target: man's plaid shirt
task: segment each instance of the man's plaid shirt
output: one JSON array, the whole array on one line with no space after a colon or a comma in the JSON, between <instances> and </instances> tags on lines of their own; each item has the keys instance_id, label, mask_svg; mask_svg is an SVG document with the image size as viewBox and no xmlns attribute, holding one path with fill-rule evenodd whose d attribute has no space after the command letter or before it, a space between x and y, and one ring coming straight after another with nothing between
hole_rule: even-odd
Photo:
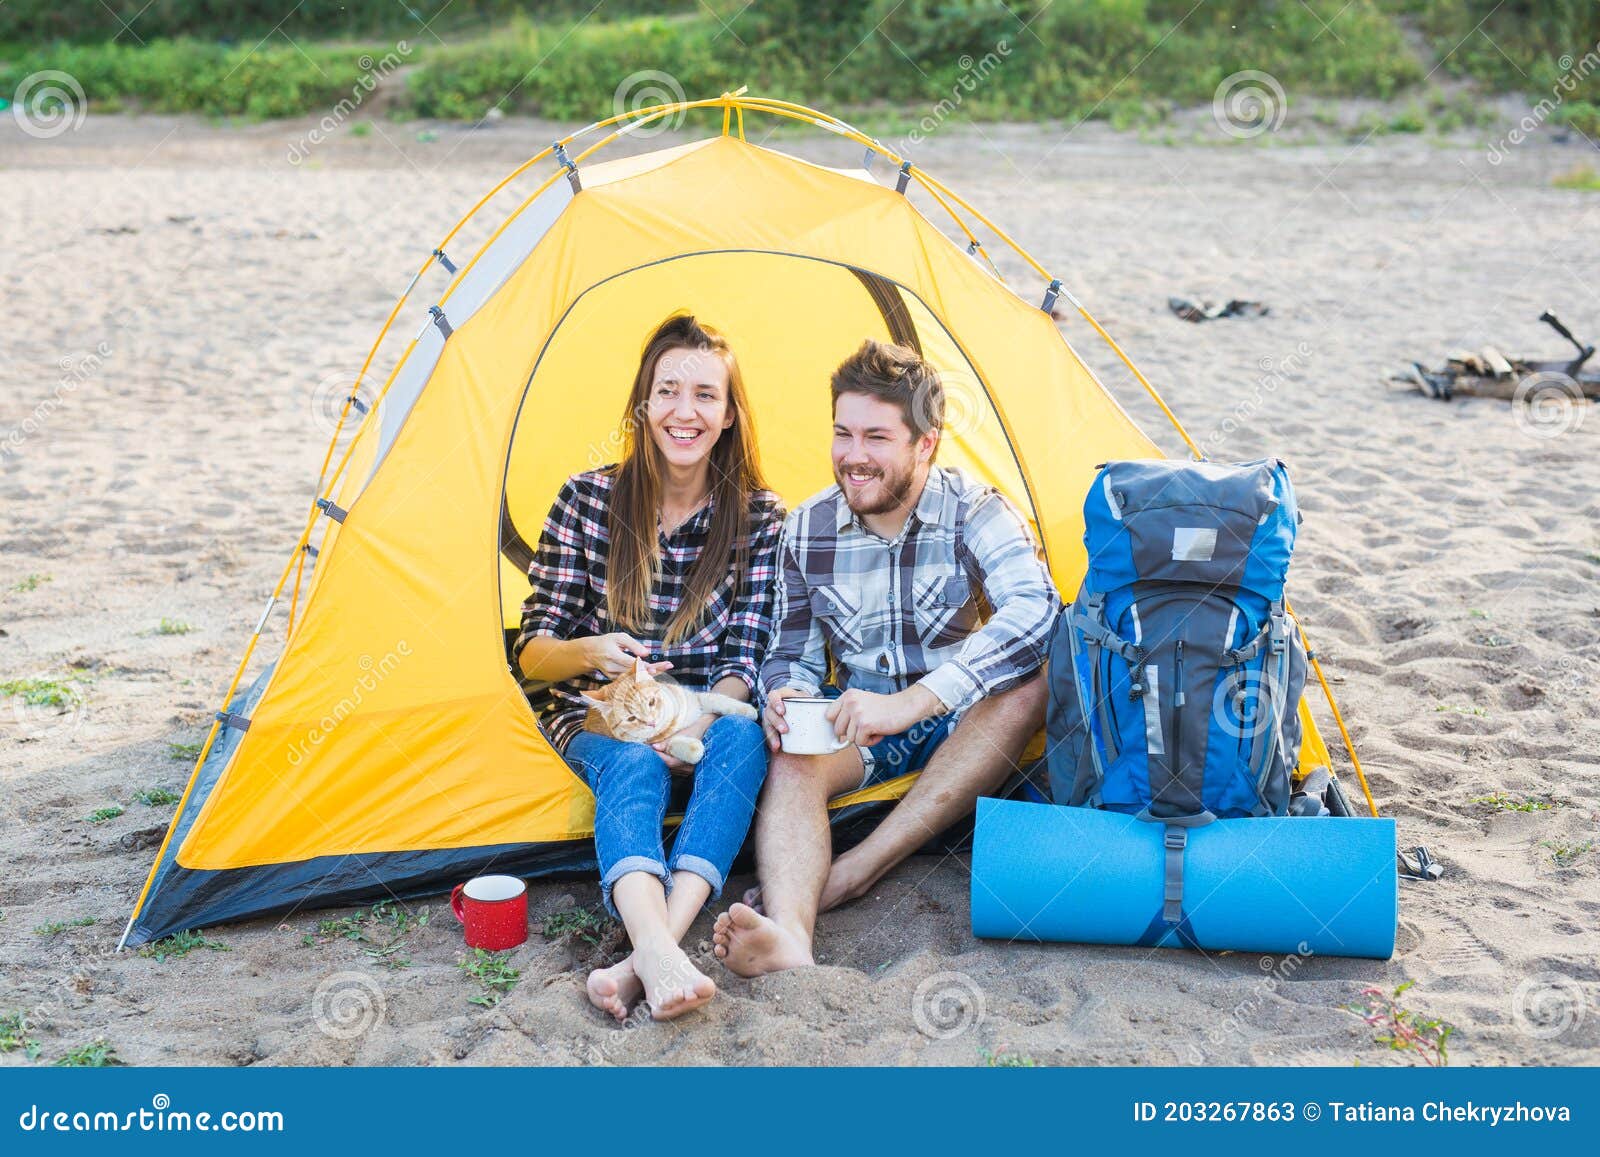
<instances>
[{"instance_id":1,"label":"man's plaid shirt","mask_svg":"<svg viewBox=\"0 0 1600 1157\"><path fill-rule=\"evenodd\" d=\"M788 516L783 529L773 642L761 668L763 694L788 685L816 694L828 674L827 653L832 653L840 686L890 694L920 681L952 711L963 709L980 697L1010 688L1041 667L1060 600L1023 517L996 489L968 482L958 471L933 466L916 505L899 535L887 542L869 531L852 513L837 484L803 504Z\"/></svg>"},{"instance_id":2,"label":"man's plaid shirt","mask_svg":"<svg viewBox=\"0 0 1600 1157\"><path fill-rule=\"evenodd\" d=\"M666 625L683 599L689 572L704 546L715 508L715 497L660 542L661 571L649 597L655 623L649 631L633 635L651 651L651 661L671 660L670 676L687 687L704 691L726 676L740 677L756 696L759 664L770 634L772 593L783 511L777 494L762 490L751 497L747 568L736 590L732 569L713 593L698 630L670 647L663 643ZM568 639L619 631L606 612L608 528L614 466L575 475L564 483L546 519L529 573L532 591L522 607L522 629L513 647L514 663L529 639L538 634ZM592 673L559 683L530 685L529 697L553 745L560 752L581 729L587 709L579 696L605 682Z\"/></svg>"}]
</instances>

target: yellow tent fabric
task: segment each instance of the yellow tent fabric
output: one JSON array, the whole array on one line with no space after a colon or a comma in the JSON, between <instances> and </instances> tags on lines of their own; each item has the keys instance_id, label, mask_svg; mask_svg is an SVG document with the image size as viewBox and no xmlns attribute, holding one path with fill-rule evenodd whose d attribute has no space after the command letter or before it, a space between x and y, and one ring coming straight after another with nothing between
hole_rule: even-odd
<instances>
[{"instance_id":1,"label":"yellow tent fabric","mask_svg":"<svg viewBox=\"0 0 1600 1157\"><path fill-rule=\"evenodd\" d=\"M618 458L625 433L619 424L643 337L670 311L688 309L727 332L744 368L768 477L791 506L828 485L828 372L866 336L913 342L942 370L950 394L949 425L939 459L1003 489L1032 517L1058 586L1070 599L1084 570L1081 502L1098 462L1161 453L1077 358L1046 311L1019 298L894 189L724 135L675 149L579 168L581 190L557 186L566 201L535 245L470 316L456 319L402 422L369 415L333 488L319 557L281 656L248 703L248 728L229 733L198 769L140 907L186 872L210 888L189 901L231 916L270 908L275 885L250 884L258 895L217 901L230 877L249 882L250 870L358 857L380 881L391 864L454 850L571 844L591 836L592 797L544 740L506 659L505 630L514 628L527 585L507 538L535 541L547 507L565 476ZM1308 713L1302 768L1328 764L1328 753ZM135 913L138 936L204 921ZM437 303L446 326L469 265ZM906 790L904 781L871 794L891 798ZM476 262L494 260L493 239Z\"/></svg>"}]
</instances>

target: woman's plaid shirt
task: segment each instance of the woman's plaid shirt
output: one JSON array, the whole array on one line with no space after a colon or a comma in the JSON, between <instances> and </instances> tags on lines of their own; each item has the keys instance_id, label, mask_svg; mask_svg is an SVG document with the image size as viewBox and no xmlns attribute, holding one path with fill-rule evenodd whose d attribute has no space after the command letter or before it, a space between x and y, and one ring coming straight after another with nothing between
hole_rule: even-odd
<instances>
[{"instance_id":1,"label":"woman's plaid shirt","mask_svg":"<svg viewBox=\"0 0 1600 1157\"><path fill-rule=\"evenodd\" d=\"M762 490L751 497L747 568L736 590L732 569L713 593L699 629L670 647L662 642L666 626L682 601L689 572L704 546L714 511L714 498L667 536L660 537L661 571L648 601L655 618L651 631L633 634L651 651L651 661L671 660L670 676L689 688L707 689L726 676L737 676L756 694L759 664L769 639L777 548L784 514L777 494ZM521 631L513 647L514 663L529 639L537 635L569 639L618 631L606 612L608 528L613 466L572 476L563 485L547 517L528 573L532 590L522 609ZM530 684L529 697L551 742L560 752L581 729L587 709L578 696L604 683L595 672L558 684Z\"/></svg>"},{"instance_id":2,"label":"woman's plaid shirt","mask_svg":"<svg viewBox=\"0 0 1600 1157\"><path fill-rule=\"evenodd\" d=\"M838 686L891 694L920 681L952 711L962 710L980 697L1010 688L1042 666L1060 600L1021 513L994 488L969 482L957 471L934 466L903 530L890 542L875 536L853 515L837 485L801 505L785 521L772 644L762 666L763 695L787 685L815 694L828 675L827 655L832 654Z\"/></svg>"}]
</instances>

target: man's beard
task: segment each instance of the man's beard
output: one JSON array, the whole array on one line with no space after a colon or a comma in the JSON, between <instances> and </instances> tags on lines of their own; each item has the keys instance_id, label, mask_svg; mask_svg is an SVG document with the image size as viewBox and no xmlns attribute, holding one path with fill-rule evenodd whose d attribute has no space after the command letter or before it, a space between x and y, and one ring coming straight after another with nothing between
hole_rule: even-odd
<instances>
[{"instance_id":1,"label":"man's beard","mask_svg":"<svg viewBox=\"0 0 1600 1157\"><path fill-rule=\"evenodd\" d=\"M861 505L864 496L854 493L855 489L844 476L844 471L836 465L834 469L835 478L853 514L870 516L888 513L901 505L909 495L915 476L914 463L899 471L887 469L880 471L874 485L879 488L877 492L879 496L867 505Z\"/></svg>"}]
</instances>

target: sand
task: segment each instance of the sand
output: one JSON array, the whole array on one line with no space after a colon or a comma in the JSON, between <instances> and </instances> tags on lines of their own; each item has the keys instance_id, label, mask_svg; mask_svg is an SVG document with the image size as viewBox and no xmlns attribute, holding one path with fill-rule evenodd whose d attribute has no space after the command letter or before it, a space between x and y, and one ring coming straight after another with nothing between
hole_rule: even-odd
<instances>
[{"instance_id":1,"label":"sand","mask_svg":"<svg viewBox=\"0 0 1600 1157\"><path fill-rule=\"evenodd\" d=\"M170 747L198 742L298 530L328 435L327 414L422 255L483 189L554 136L551 126L511 120L485 130L379 123L368 138L337 137L296 167L285 158L310 122L232 128L185 120L91 116L79 131L45 142L0 126L0 244L7 284L0 394L0 678L73 677L82 701L64 714L0 701L0 1012L26 1013L44 1063L99 1038L137 1064L977 1064L994 1055L1054 1064L1407 1063L1342 1006L1367 987L1414 981L1406 1005L1453 1023L1452 1063L1600 1063L1600 850L1558 867L1553 847L1597 838L1600 660L1600 415L1572 413L1536 430L1501 401L1442 404L1385 387L1389 368L1492 342L1513 354L1561 350L1535 319L1547 304L1587 337L1600 336L1600 272L1591 253L1600 196L1551 189L1551 176L1590 155L1578 144L1527 143L1493 166L1482 147L1417 140L1240 147L1158 146L1101 131L1008 127L938 133L919 154L1056 268L1125 345L1214 456L1287 458L1306 514L1290 589L1340 695L1380 808L1448 867L1438 884L1404 884L1397 956L1388 962L974 942L968 930L963 859L913 858L857 904L822 919L820 967L750 982L717 969L703 918L688 943L722 988L710 1008L676 1024L615 1026L584 1005L582 978L597 949L534 937L511 957L521 979L494 1008L472 1004L457 925L438 899L409 906L429 919L384 966L356 939L303 942L327 911L216 928L217 948L163 960L113 950L173 806L137 803L135 791L183 784L190 768ZM1269 317L1187 325L1165 309L1168 294L1261 299ZM1152 432L1160 418L1079 320L1064 331ZM535 916L597 899L593 883L534 884ZM1557 797L1561 808L1503 815L1470 801L1495 792ZM787 136L780 146L841 163L854 151ZM47 936L43 925L93 919Z\"/></svg>"}]
</instances>

